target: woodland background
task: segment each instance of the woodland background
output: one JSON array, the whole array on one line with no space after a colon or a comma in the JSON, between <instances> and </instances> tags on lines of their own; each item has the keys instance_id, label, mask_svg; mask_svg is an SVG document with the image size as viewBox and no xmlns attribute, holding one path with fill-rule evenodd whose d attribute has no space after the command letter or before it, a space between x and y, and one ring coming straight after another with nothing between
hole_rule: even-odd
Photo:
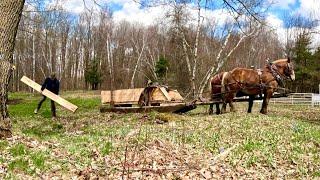
<instances>
[{"instance_id":1,"label":"woodland background","mask_svg":"<svg viewBox=\"0 0 320 180\"><path fill-rule=\"evenodd\" d=\"M84 13L77 15L67 12L60 5L50 6L45 6L39 1L27 1L24 9L17 36L14 57L14 63L16 67L10 87L11 91L33 91L19 81L23 74L40 83L52 72L56 72L61 82L61 90L111 89L110 84L113 80L113 89L144 87L148 79L176 88L185 95L193 96L208 91L205 87L210 77L220 71L225 70L230 70L235 67L251 67L262 68L267 58L274 60L289 56L294 59L296 74L296 82L286 84L292 90L296 92L318 92L320 80L320 47L312 46L312 34L318 33L315 28L318 22L311 19L299 16L285 16L288 29L286 33L285 42L281 42L275 30L265 24L264 14L261 3L258 1L246 7L257 14L243 18L247 9L230 10L230 14L235 20L227 22L223 25L202 16L203 11L198 3L191 7L186 3L171 4L171 8L167 10L165 17L154 21L153 25L146 25L124 21L114 22L112 18L113 13L108 6L100 6L99 12L88 9ZM197 17L191 16L189 12L193 8L197 13Z\"/></svg>"}]
</instances>

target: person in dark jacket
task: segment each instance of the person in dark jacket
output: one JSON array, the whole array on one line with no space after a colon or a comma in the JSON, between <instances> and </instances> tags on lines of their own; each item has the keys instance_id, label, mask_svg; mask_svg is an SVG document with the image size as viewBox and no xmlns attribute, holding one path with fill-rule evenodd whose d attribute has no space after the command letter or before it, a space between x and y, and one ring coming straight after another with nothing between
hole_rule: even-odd
<instances>
[{"instance_id":1,"label":"person in dark jacket","mask_svg":"<svg viewBox=\"0 0 320 180\"><path fill-rule=\"evenodd\" d=\"M59 82L56 77L55 73L51 73L50 77L47 77L44 82L41 88L41 94L43 90L46 89L52 92L57 95L59 94ZM55 104L53 100L51 100L51 107L52 117L55 118L56 118L56 109ZM43 98L39 103L36 109L35 109L34 113L37 114L41 107L42 103L46 100L46 96L43 96Z\"/></svg>"}]
</instances>

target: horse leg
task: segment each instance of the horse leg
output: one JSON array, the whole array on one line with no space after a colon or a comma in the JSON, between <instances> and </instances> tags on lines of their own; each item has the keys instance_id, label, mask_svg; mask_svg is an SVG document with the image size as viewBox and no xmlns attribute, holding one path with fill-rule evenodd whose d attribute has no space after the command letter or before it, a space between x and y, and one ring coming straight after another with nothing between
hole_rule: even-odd
<instances>
[{"instance_id":1,"label":"horse leg","mask_svg":"<svg viewBox=\"0 0 320 180\"><path fill-rule=\"evenodd\" d=\"M211 103L209 107L209 115L213 114L213 103Z\"/></svg>"},{"instance_id":2,"label":"horse leg","mask_svg":"<svg viewBox=\"0 0 320 180\"><path fill-rule=\"evenodd\" d=\"M223 101L221 110L221 114L227 113L226 112L226 110L227 102Z\"/></svg>"},{"instance_id":3,"label":"horse leg","mask_svg":"<svg viewBox=\"0 0 320 180\"><path fill-rule=\"evenodd\" d=\"M233 100L236 95L236 93L231 93L229 99L229 103L228 101L230 108L230 112L236 112L236 110L233 103Z\"/></svg>"},{"instance_id":4,"label":"horse leg","mask_svg":"<svg viewBox=\"0 0 320 180\"><path fill-rule=\"evenodd\" d=\"M265 114L267 114L267 108L269 101L272 96L272 93L274 92L270 91L272 92L268 91L270 92L267 91L264 95L264 97L261 110L260 113Z\"/></svg>"},{"instance_id":5,"label":"horse leg","mask_svg":"<svg viewBox=\"0 0 320 180\"><path fill-rule=\"evenodd\" d=\"M236 110L232 101L230 101L229 104L230 108L230 112L236 112Z\"/></svg>"},{"instance_id":6,"label":"horse leg","mask_svg":"<svg viewBox=\"0 0 320 180\"><path fill-rule=\"evenodd\" d=\"M216 112L217 116L219 114L221 114L219 103L215 103L216 107Z\"/></svg>"},{"instance_id":7,"label":"horse leg","mask_svg":"<svg viewBox=\"0 0 320 180\"><path fill-rule=\"evenodd\" d=\"M246 112L251 113L252 112L252 108L254 99L255 96L251 95L249 96L249 100L248 111Z\"/></svg>"},{"instance_id":8,"label":"horse leg","mask_svg":"<svg viewBox=\"0 0 320 180\"><path fill-rule=\"evenodd\" d=\"M222 95L222 105L221 112L219 113L223 114L226 113L227 99L227 94L228 93Z\"/></svg>"}]
</instances>

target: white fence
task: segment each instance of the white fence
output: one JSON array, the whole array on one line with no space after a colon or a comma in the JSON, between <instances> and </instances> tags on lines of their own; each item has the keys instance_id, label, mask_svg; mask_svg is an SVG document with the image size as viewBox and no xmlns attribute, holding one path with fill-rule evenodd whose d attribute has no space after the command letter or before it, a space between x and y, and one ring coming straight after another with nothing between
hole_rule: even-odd
<instances>
[{"instance_id":1,"label":"white fence","mask_svg":"<svg viewBox=\"0 0 320 180\"><path fill-rule=\"evenodd\" d=\"M320 105L320 94L306 93L293 93L286 97L276 98L272 98L270 101L270 103L278 104L278 103L282 104L293 105L310 105L314 106L316 105Z\"/></svg>"},{"instance_id":2,"label":"white fence","mask_svg":"<svg viewBox=\"0 0 320 180\"><path fill-rule=\"evenodd\" d=\"M320 94L312 94L312 106L319 105L320 105Z\"/></svg>"}]
</instances>

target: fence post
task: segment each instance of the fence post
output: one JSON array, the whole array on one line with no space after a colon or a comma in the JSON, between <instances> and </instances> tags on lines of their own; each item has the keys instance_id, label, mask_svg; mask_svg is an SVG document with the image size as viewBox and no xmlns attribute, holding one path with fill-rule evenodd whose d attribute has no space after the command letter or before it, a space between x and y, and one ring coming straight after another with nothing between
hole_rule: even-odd
<instances>
[{"instance_id":1,"label":"fence post","mask_svg":"<svg viewBox=\"0 0 320 180\"><path fill-rule=\"evenodd\" d=\"M312 101L311 99L312 103L312 107L314 107L314 94L312 94Z\"/></svg>"}]
</instances>

